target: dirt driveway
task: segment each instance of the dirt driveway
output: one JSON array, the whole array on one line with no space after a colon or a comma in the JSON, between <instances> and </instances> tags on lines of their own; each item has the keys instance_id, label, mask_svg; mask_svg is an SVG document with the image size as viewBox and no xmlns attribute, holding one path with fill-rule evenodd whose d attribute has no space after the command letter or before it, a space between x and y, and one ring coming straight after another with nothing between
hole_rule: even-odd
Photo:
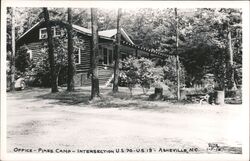
<instances>
[{"instance_id":1,"label":"dirt driveway","mask_svg":"<svg viewBox=\"0 0 250 161\"><path fill-rule=\"evenodd\" d=\"M33 89L7 94L7 144L9 152L14 152L14 148L37 149L69 149L73 151L79 149L104 149L111 150L124 148L127 149L146 149L151 148L156 150L153 152L159 152L159 148L172 149L181 149L198 148L197 153L211 152L207 150L209 143L217 144L222 150L218 151L218 149L212 152L220 153L241 153L242 149L241 134L242 136L240 119L242 114L242 107L238 105L215 106L209 105L191 105L175 104L168 102L152 102L136 99L132 100L116 98L107 100L103 102L89 103L86 96L89 93L80 92L72 93L70 98L59 99L56 95L49 94L49 89L34 88ZM74 101L70 103L71 99L80 101Z\"/></svg>"}]
</instances>

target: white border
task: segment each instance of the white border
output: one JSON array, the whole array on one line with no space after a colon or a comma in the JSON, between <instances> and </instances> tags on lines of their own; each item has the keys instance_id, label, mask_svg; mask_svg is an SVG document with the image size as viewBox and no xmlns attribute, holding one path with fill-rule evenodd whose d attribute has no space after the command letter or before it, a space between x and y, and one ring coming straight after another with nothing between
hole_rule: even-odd
<instances>
[{"instance_id":1,"label":"white border","mask_svg":"<svg viewBox=\"0 0 250 161\"><path fill-rule=\"evenodd\" d=\"M141 160L248 160L249 154L249 71L248 73L249 65L249 16L249 1L192 1L194 2L186 1L137 1L63 1L29 1L7 0L3 0L1 7L1 44L1 115L1 160L72 160ZM122 7L123 8L170 8L174 7L181 8L222 8L220 7L229 8L242 8L243 14L243 89L243 96L244 118L241 120L244 121L244 128L242 133L244 133L243 150L243 155L219 154L220 155L212 154L190 154L186 155L174 154L117 154L106 154L102 155L96 154L90 154L86 155L80 154L22 154L6 153L6 91L6 66L5 68L6 52L6 6L19 7L68 7L85 8L89 7L112 8Z\"/></svg>"}]
</instances>

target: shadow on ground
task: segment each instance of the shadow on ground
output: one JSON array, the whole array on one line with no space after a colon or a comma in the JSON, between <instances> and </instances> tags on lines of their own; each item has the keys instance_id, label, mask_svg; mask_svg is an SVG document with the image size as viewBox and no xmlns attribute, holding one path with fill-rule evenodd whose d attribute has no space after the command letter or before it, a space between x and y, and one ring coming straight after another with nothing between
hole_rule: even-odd
<instances>
[{"instance_id":1,"label":"shadow on ground","mask_svg":"<svg viewBox=\"0 0 250 161\"><path fill-rule=\"evenodd\" d=\"M81 103L85 104L89 104L89 94L86 94L87 91L82 92L81 90L76 90L73 92L69 92L65 90L55 93L48 93L37 96L37 98L44 99L56 100L58 102L52 102L52 104L67 105L76 105Z\"/></svg>"},{"instance_id":2,"label":"shadow on ground","mask_svg":"<svg viewBox=\"0 0 250 161\"><path fill-rule=\"evenodd\" d=\"M51 93L48 90L44 92L44 91L33 97L46 100L55 100L49 103L51 104L64 105L77 105L81 106L84 105L88 105L92 107L101 108L108 108L139 109L154 109L158 106L157 105L148 101L148 95L140 94L136 94L131 97L129 93L125 92L122 91L115 94L112 93L111 89L101 89L101 98L90 101L90 89L77 89L73 92L69 92L65 90L61 90L60 92L55 93ZM27 98L27 96L30 91L25 91L24 96L25 94Z\"/></svg>"}]
</instances>

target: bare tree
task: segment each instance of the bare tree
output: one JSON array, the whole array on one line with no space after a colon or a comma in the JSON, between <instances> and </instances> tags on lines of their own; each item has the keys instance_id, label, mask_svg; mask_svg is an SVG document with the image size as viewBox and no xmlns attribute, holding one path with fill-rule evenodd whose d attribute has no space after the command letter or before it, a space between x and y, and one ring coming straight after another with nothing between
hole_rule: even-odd
<instances>
[{"instance_id":1,"label":"bare tree","mask_svg":"<svg viewBox=\"0 0 250 161\"><path fill-rule=\"evenodd\" d=\"M98 34L97 17L97 9L95 8L91 8L91 25L92 35L91 52L91 80L92 84L91 91L91 96L90 100L91 100L97 97L100 97L99 86L98 69L98 58L97 60L98 52Z\"/></svg>"},{"instance_id":2,"label":"bare tree","mask_svg":"<svg viewBox=\"0 0 250 161\"><path fill-rule=\"evenodd\" d=\"M113 93L114 93L118 92L118 88L119 74L119 66L120 52L120 48L121 34L120 23L120 19L122 14L121 12L121 8L118 9L117 24L117 33L116 37L115 52L115 58L114 73L113 89Z\"/></svg>"},{"instance_id":3,"label":"bare tree","mask_svg":"<svg viewBox=\"0 0 250 161\"><path fill-rule=\"evenodd\" d=\"M74 91L74 77L76 69L75 64L73 51L73 47L72 30L72 12L71 8L68 8L68 24L67 28L68 38L68 69L67 86L67 90L70 91Z\"/></svg>"},{"instance_id":4,"label":"bare tree","mask_svg":"<svg viewBox=\"0 0 250 161\"><path fill-rule=\"evenodd\" d=\"M48 9L45 7L44 6L43 10L45 22L47 30L47 34L48 48L49 61L50 65L51 81L51 92L53 93L58 92L58 83L56 74L55 65L55 60L53 50L53 44L51 28L50 20L49 15Z\"/></svg>"}]
</instances>

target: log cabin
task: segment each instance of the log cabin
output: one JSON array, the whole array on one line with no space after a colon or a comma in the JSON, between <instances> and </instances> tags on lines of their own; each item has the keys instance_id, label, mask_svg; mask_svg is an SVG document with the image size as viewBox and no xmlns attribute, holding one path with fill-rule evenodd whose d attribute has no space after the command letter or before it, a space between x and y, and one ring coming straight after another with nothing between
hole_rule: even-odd
<instances>
[{"instance_id":1,"label":"log cabin","mask_svg":"<svg viewBox=\"0 0 250 161\"><path fill-rule=\"evenodd\" d=\"M82 27L77 25L73 25L73 31L77 38L83 42L83 45L79 46L74 46L75 62L76 65L75 86L87 86L91 84L91 80L88 75L90 68L91 41L91 29ZM114 45L117 32L117 29L98 31L99 41L99 60L98 69L99 81L100 85L107 85L112 79L113 74L114 56ZM28 53L29 53L34 62L38 59L41 54L45 53L41 51L44 49L44 41L46 41L47 33L44 21L40 21L20 36L16 41L17 48L24 46L28 49ZM128 35L126 31L121 27L121 43L120 58L124 59L130 55L138 57L155 58L159 59L163 59L164 55L155 51L136 45ZM65 33L66 23L55 21L51 21L52 34L54 38L55 37L60 36L64 31Z\"/></svg>"}]
</instances>

